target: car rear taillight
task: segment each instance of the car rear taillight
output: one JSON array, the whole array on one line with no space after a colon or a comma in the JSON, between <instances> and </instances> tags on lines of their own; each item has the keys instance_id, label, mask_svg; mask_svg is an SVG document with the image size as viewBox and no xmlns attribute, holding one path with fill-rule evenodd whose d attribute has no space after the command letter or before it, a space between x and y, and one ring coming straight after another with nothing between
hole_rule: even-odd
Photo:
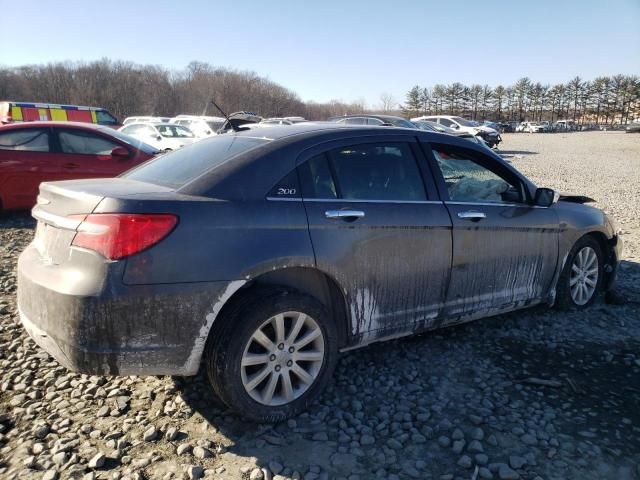
<instances>
[{"instance_id":1,"label":"car rear taillight","mask_svg":"<svg viewBox=\"0 0 640 480\"><path fill-rule=\"evenodd\" d=\"M71 245L93 250L112 260L117 260L140 252L156 244L168 235L176 225L179 217L169 214L115 214L106 214L72 215L70 217L81 221Z\"/></svg>"}]
</instances>

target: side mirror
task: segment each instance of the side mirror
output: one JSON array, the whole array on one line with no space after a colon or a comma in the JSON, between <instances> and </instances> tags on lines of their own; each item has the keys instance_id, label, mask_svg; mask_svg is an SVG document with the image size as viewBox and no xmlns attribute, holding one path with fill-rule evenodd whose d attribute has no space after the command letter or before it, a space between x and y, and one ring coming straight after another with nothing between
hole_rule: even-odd
<instances>
[{"instance_id":1,"label":"side mirror","mask_svg":"<svg viewBox=\"0 0 640 480\"><path fill-rule=\"evenodd\" d=\"M559 198L559 194L552 189L548 188L537 188L535 194L534 203L538 206L544 207L548 207L556 203Z\"/></svg>"},{"instance_id":2,"label":"side mirror","mask_svg":"<svg viewBox=\"0 0 640 480\"><path fill-rule=\"evenodd\" d=\"M458 125L454 123L449 127L456 130L460 128L459 125Z\"/></svg>"},{"instance_id":3,"label":"side mirror","mask_svg":"<svg viewBox=\"0 0 640 480\"><path fill-rule=\"evenodd\" d=\"M125 148L121 146L116 146L118 147L114 147L111 151L111 155L112 157L125 158L130 156L130 155L129 151Z\"/></svg>"}]
</instances>

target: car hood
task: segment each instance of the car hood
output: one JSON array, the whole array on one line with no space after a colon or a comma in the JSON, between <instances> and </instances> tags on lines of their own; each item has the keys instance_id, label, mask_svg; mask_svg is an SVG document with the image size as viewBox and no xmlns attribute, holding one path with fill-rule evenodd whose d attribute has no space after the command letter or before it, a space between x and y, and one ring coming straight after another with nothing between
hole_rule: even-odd
<instances>
[{"instance_id":1,"label":"car hood","mask_svg":"<svg viewBox=\"0 0 640 480\"><path fill-rule=\"evenodd\" d=\"M497 134L499 132L493 128L485 126L477 126L479 127L472 127L477 129L484 132L489 133Z\"/></svg>"},{"instance_id":2,"label":"car hood","mask_svg":"<svg viewBox=\"0 0 640 480\"><path fill-rule=\"evenodd\" d=\"M596 203L597 201L593 198L581 195L577 195L565 193L560 193L559 200L569 202L582 204L587 203Z\"/></svg>"}]
</instances>

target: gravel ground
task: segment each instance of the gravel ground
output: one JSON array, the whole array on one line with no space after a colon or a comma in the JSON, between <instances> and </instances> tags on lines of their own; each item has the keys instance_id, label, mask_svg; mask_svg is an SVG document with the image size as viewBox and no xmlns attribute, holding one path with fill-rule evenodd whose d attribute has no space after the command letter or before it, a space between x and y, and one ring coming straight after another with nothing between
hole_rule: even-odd
<instances>
[{"instance_id":1,"label":"gravel ground","mask_svg":"<svg viewBox=\"0 0 640 480\"><path fill-rule=\"evenodd\" d=\"M540 307L352 352L342 357L332 385L309 412L277 426L248 424L217 405L204 377L181 379L148 377L104 378L69 373L27 338L18 325L15 298L15 259L33 236L33 223L25 213L0 218L0 478L48 479L69 478L135 479L176 478L255 479L381 478L450 479L640 479L640 137L610 131L563 134L504 134L503 155L540 185L595 197L599 206L614 214L624 234L625 250L618 290L627 300L622 306L598 303L586 311L562 313Z\"/></svg>"}]
</instances>

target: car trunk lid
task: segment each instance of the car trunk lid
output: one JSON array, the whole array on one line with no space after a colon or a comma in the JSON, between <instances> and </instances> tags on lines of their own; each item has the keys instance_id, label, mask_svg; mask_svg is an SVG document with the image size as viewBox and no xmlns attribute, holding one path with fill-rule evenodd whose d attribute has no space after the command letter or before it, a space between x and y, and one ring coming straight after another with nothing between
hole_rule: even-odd
<instances>
[{"instance_id":1,"label":"car trunk lid","mask_svg":"<svg viewBox=\"0 0 640 480\"><path fill-rule=\"evenodd\" d=\"M33 217L37 220L37 224L34 244L45 262L55 265L62 263L69 255L70 247L78 227L86 215L91 214L98 205L107 197L123 198L135 195L153 194L165 191L172 191L171 188L120 178L106 180L102 179L79 180L56 182L46 182L41 184L36 206L32 210Z\"/></svg>"}]
</instances>

